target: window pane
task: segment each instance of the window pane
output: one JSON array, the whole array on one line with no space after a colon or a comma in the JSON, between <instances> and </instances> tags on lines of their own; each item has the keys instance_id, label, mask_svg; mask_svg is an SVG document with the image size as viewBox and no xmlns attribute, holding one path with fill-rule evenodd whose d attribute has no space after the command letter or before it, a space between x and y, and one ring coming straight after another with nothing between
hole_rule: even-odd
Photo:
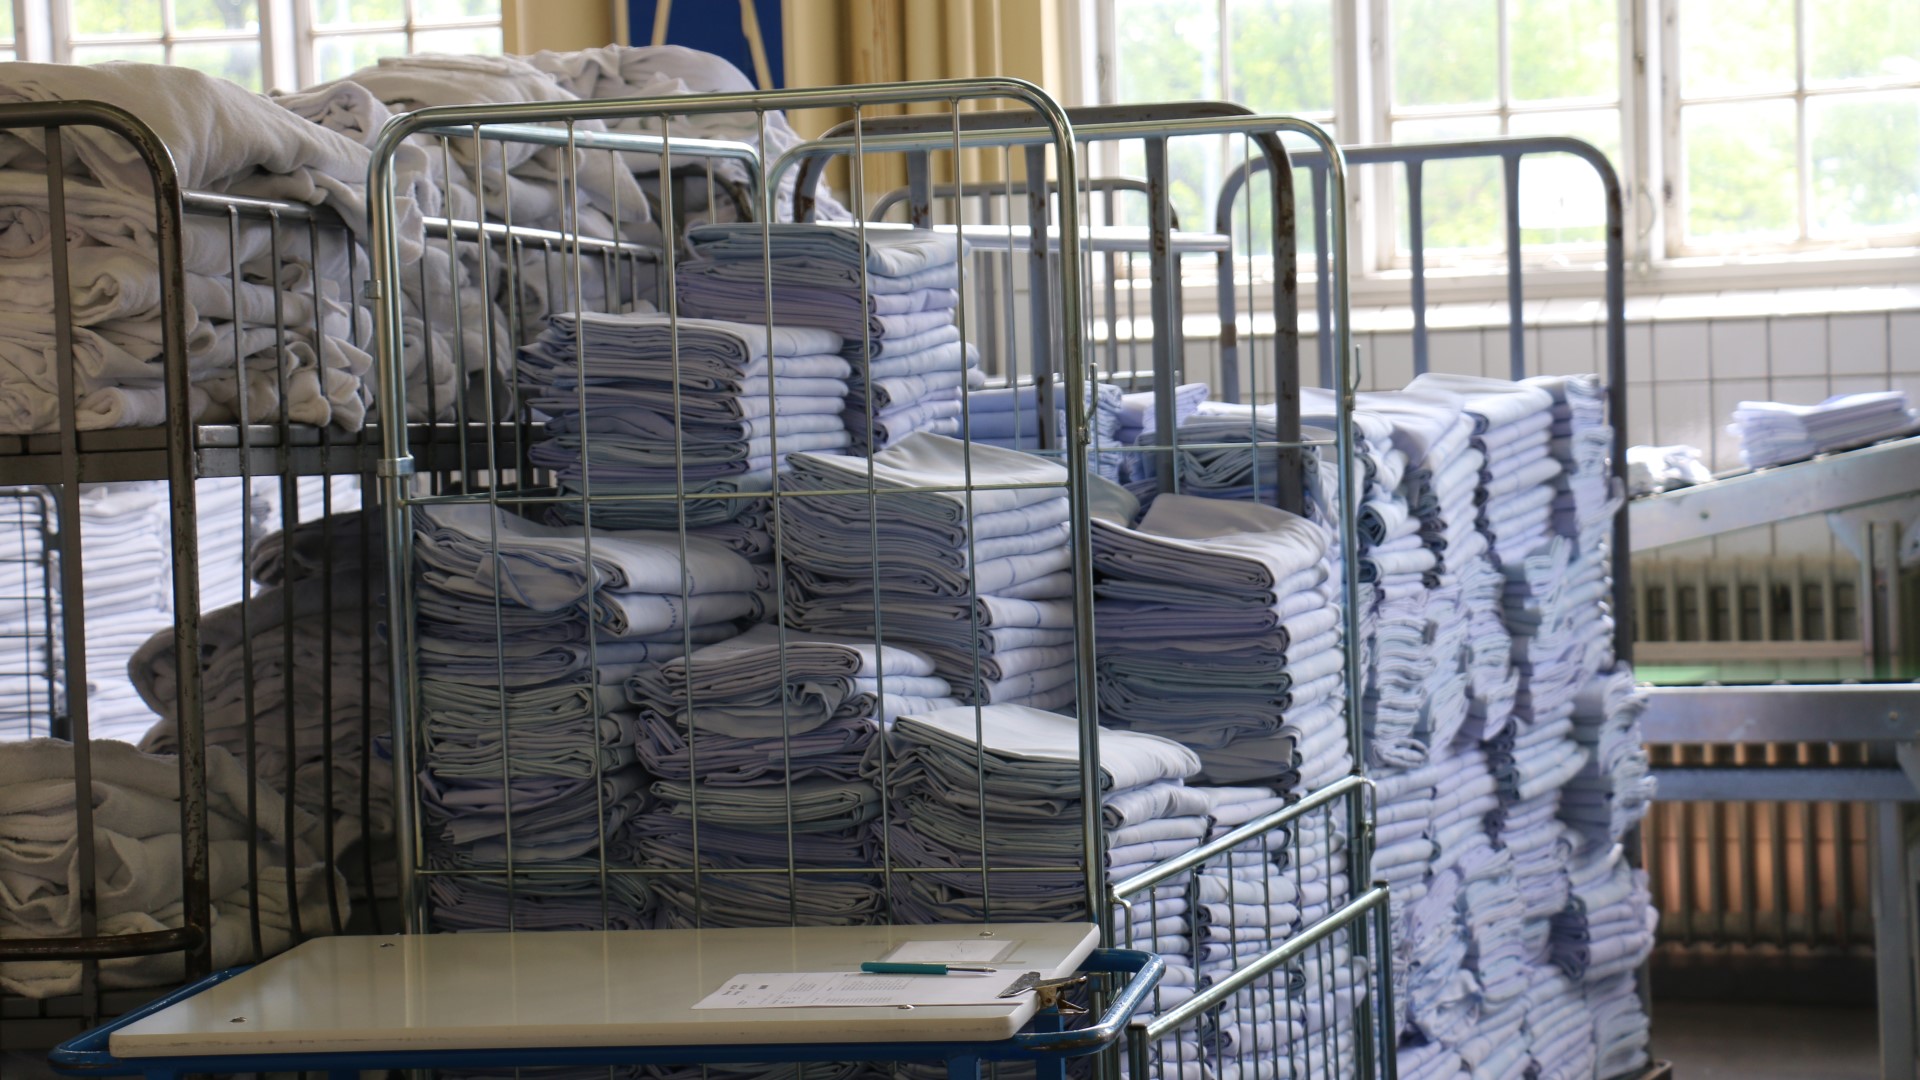
<instances>
[{"instance_id":1,"label":"window pane","mask_svg":"<svg viewBox=\"0 0 1920 1080\"><path fill-rule=\"evenodd\" d=\"M1510 89L1513 100L1532 101L1568 98L1619 99L1618 0L1509 0Z\"/></svg>"},{"instance_id":2,"label":"window pane","mask_svg":"<svg viewBox=\"0 0 1920 1080\"><path fill-rule=\"evenodd\" d=\"M1809 81L1820 82L1869 78L1895 78L1920 81L1920 5L1910 0L1818 0L1807 5Z\"/></svg>"},{"instance_id":3,"label":"window pane","mask_svg":"<svg viewBox=\"0 0 1920 1080\"><path fill-rule=\"evenodd\" d=\"M14 15L11 3L0 3L0 40L11 41L15 39ZM13 59L10 54L7 59Z\"/></svg>"},{"instance_id":4,"label":"window pane","mask_svg":"<svg viewBox=\"0 0 1920 1080\"><path fill-rule=\"evenodd\" d=\"M111 44L90 46L74 46L71 59L74 64L88 65L114 61L133 61L156 64L165 63L165 48L159 44L146 45L138 44Z\"/></svg>"},{"instance_id":5,"label":"window pane","mask_svg":"<svg viewBox=\"0 0 1920 1080\"><path fill-rule=\"evenodd\" d=\"M1228 21L1231 60L1228 97L1264 112L1330 113L1334 106L1332 14L1328 0L1229 0Z\"/></svg>"},{"instance_id":6,"label":"window pane","mask_svg":"<svg viewBox=\"0 0 1920 1080\"><path fill-rule=\"evenodd\" d=\"M1920 230L1920 92L1814 97L1807 103L1812 177L1811 231L1837 237L1856 230Z\"/></svg>"},{"instance_id":7,"label":"window pane","mask_svg":"<svg viewBox=\"0 0 1920 1080\"><path fill-rule=\"evenodd\" d=\"M1465 159L1427 163L1422 167L1424 232L1427 248L1497 248L1503 244L1504 225L1502 168L1496 159ZM1482 117L1397 123L1392 138L1397 143L1438 141L1459 138L1476 138L1500 134L1498 117ZM1404 168L1392 167L1396 188L1399 247L1403 251L1409 248L1409 205Z\"/></svg>"},{"instance_id":8,"label":"window pane","mask_svg":"<svg viewBox=\"0 0 1920 1080\"><path fill-rule=\"evenodd\" d=\"M1688 237L1715 240L1791 240L1797 236L1797 182L1794 104L1788 100L1691 107L1682 111L1682 129Z\"/></svg>"},{"instance_id":9,"label":"window pane","mask_svg":"<svg viewBox=\"0 0 1920 1080\"><path fill-rule=\"evenodd\" d=\"M501 0L415 0L414 13L416 23L484 18L499 18L501 14Z\"/></svg>"},{"instance_id":10,"label":"window pane","mask_svg":"<svg viewBox=\"0 0 1920 1080\"><path fill-rule=\"evenodd\" d=\"M192 68L230 80L257 92L261 90L260 49L256 42L209 42L205 43L183 43L175 46L171 60L173 64Z\"/></svg>"},{"instance_id":11,"label":"window pane","mask_svg":"<svg viewBox=\"0 0 1920 1080\"><path fill-rule=\"evenodd\" d=\"M17 53L12 49L0 49L0 62L11 62L17 60Z\"/></svg>"},{"instance_id":12,"label":"window pane","mask_svg":"<svg viewBox=\"0 0 1920 1080\"><path fill-rule=\"evenodd\" d=\"M1795 0L1679 0L1680 17L1679 34L1682 68L1682 95L1688 98L1795 88ZM1816 6L1826 0L1815 0L1808 6Z\"/></svg>"},{"instance_id":13,"label":"window pane","mask_svg":"<svg viewBox=\"0 0 1920 1080\"><path fill-rule=\"evenodd\" d=\"M326 27L362 25L372 23L395 23L405 21L405 8L403 0L311 0L313 25Z\"/></svg>"},{"instance_id":14,"label":"window pane","mask_svg":"<svg viewBox=\"0 0 1920 1080\"><path fill-rule=\"evenodd\" d=\"M1219 94L1219 29L1212 4L1196 5L1187 0L1115 0L1118 65L1116 88L1118 100L1128 102L1216 98Z\"/></svg>"},{"instance_id":15,"label":"window pane","mask_svg":"<svg viewBox=\"0 0 1920 1080\"><path fill-rule=\"evenodd\" d=\"M404 33L395 32L381 34L326 36L315 40L315 64L317 81L326 81L343 77L374 63L382 56L403 55L406 51L406 37Z\"/></svg>"},{"instance_id":16,"label":"window pane","mask_svg":"<svg viewBox=\"0 0 1920 1080\"><path fill-rule=\"evenodd\" d=\"M127 2L123 0L72 0L69 10L71 34L75 37L98 36L112 34L145 34L159 37L163 31L160 6L157 2Z\"/></svg>"},{"instance_id":17,"label":"window pane","mask_svg":"<svg viewBox=\"0 0 1920 1080\"><path fill-rule=\"evenodd\" d=\"M502 30L498 27L460 28L416 33L414 40L413 52L479 55L497 55L503 52Z\"/></svg>"},{"instance_id":18,"label":"window pane","mask_svg":"<svg viewBox=\"0 0 1920 1080\"><path fill-rule=\"evenodd\" d=\"M1397 105L1427 105L1493 103L1498 100L1497 11L1495 0L1393 0L1393 102Z\"/></svg>"},{"instance_id":19,"label":"window pane","mask_svg":"<svg viewBox=\"0 0 1920 1080\"><path fill-rule=\"evenodd\" d=\"M186 33L248 30L258 32L257 0L174 0L174 25L177 32Z\"/></svg>"},{"instance_id":20,"label":"window pane","mask_svg":"<svg viewBox=\"0 0 1920 1080\"><path fill-rule=\"evenodd\" d=\"M1598 174L1587 161L1567 154L1541 154L1522 157L1519 194L1522 237L1524 244L1587 244L1603 242L1606 216L1605 190ZM1599 148L1619 170L1620 114L1616 109L1513 115L1509 122L1509 132L1516 135L1566 135L1579 138Z\"/></svg>"}]
</instances>

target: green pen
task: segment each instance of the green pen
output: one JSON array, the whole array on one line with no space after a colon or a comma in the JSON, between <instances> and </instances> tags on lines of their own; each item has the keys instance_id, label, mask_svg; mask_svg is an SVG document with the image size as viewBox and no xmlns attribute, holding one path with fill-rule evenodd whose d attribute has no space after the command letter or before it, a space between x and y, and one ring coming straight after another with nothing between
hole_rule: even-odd
<instances>
[{"instance_id":1,"label":"green pen","mask_svg":"<svg viewBox=\"0 0 1920 1080\"><path fill-rule=\"evenodd\" d=\"M954 972L993 973L998 969L987 967L961 966L931 963L866 962L861 965L860 970L865 973L931 975L944 975Z\"/></svg>"}]
</instances>

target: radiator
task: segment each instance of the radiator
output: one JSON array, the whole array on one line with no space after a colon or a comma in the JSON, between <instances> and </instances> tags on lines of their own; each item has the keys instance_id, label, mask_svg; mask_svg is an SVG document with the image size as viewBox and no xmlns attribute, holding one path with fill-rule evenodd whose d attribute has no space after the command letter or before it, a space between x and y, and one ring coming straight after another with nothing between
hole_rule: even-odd
<instances>
[{"instance_id":1,"label":"radiator","mask_svg":"<svg viewBox=\"0 0 1920 1080\"><path fill-rule=\"evenodd\" d=\"M1660 940L1674 946L1770 945L1784 948L1847 951L1872 942L1867 852L1867 805L1843 803L1662 803L1655 804L1643 827L1643 852L1661 915ZM1857 599L1859 566L1850 558L1788 557L1733 560L1635 560L1633 572L1636 608L1635 663L1651 676L1666 666L1673 681L1847 678L1869 669ZM1866 760L1862 747L1821 743L1754 746L1663 745L1650 748L1654 764L1766 767L1784 765L1860 764Z\"/></svg>"}]
</instances>

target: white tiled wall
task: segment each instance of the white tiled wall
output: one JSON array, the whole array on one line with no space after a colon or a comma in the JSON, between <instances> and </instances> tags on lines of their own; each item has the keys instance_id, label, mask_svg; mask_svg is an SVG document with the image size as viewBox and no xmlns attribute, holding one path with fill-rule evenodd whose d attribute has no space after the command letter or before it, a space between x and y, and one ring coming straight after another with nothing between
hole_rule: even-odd
<instances>
[{"instance_id":1,"label":"white tiled wall","mask_svg":"<svg viewBox=\"0 0 1920 1080\"><path fill-rule=\"evenodd\" d=\"M1735 403L1749 398L1811 404L1837 393L1903 388L1920 404L1920 308L1768 316L1764 304L1740 303L1737 317L1704 317L1715 305L1693 297L1684 307L1644 301L1630 306L1627 330L1628 412L1625 432L1629 443L1690 444L1702 449L1715 470L1738 467L1738 445L1724 430ZM1832 542L1823 520L1794 521L1678 548L1662 554L1687 558L1828 553ZM1604 328L1590 321L1556 324L1546 320L1525 330L1529 373L1599 371L1604 361ZM1429 331L1429 366L1431 370L1505 377L1509 374L1509 336L1505 325ZM1355 312L1363 389L1399 388L1412 376L1413 336L1405 328L1366 330L1366 320ZM1200 323L1190 320L1187 347L1188 376L1219 384L1218 341L1199 333ZM1264 368L1259 383L1263 398L1271 379L1270 339L1259 338L1242 344L1242 366L1255 354ZM1312 335L1301 338L1304 381L1317 383L1317 352ZM1144 344L1134 352L1132 363L1143 370L1151 364Z\"/></svg>"}]
</instances>

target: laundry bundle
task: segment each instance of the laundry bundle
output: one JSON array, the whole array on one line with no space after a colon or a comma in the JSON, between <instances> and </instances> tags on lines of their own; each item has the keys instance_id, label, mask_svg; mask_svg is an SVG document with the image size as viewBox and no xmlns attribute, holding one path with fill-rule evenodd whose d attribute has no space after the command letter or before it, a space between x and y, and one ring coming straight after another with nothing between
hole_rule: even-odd
<instances>
[{"instance_id":1,"label":"laundry bundle","mask_svg":"<svg viewBox=\"0 0 1920 1080\"><path fill-rule=\"evenodd\" d=\"M1704 460L1705 456L1699 448L1683 444L1661 446L1641 445L1629 446L1626 452L1627 472L1626 481L1629 495L1636 497L1709 482L1714 479Z\"/></svg>"},{"instance_id":2,"label":"laundry bundle","mask_svg":"<svg viewBox=\"0 0 1920 1080\"><path fill-rule=\"evenodd\" d=\"M867 459L796 452L780 478L785 602L790 624L805 631L880 639L926 654L960 701L1066 709L1075 701L1074 626L1065 466L1036 456L920 433Z\"/></svg>"},{"instance_id":3,"label":"laundry bundle","mask_svg":"<svg viewBox=\"0 0 1920 1080\"><path fill-rule=\"evenodd\" d=\"M226 749L262 783L323 820L331 816L330 834L337 855L355 843L393 836L393 785L388 761L373 749L389 737L391 702L387 650L371 628L386 619L384 535L376 526L363 537L360 514L348 512L263 536L244 566L258 587L243 601L203 613L199 622L201 716L208 744ZM149 753L175 753L179 746L178 679L180 658L171 624L145 640L126 665L131 684L157 719L139 743Z\"/></svg>"},{"instance_id":4,"label":"laundry bundle","mask_svg":"<svg viewBox=\"0 0 1920 1080\"><path fill-rule=\"evenodd\" d=\"M236 247L230 247L227 219L190 215L185 237L186 346L196 419L231 422L244 409L254 423L279 418L357 430L370 402L364 320L355 317L345 278L347 240L327 229L317 253L307 241L281 242L276 260L270 222L245 222ZM82 66L15 63L0 78L0 101L36 102L94 99L122 107L150 125L171 153L183 188L311 203L337 211L356 235L365 234L366 149L230 82L186 68L128 63ZM160 424L165 417L161 291L151 178L140 156L112 133L76 126L66 130L66 229L68 237L77 422L82 429ZM0 215L10 220L9 243L0 243L0 430L17 433L54 430L59 414L46 166L41 135L8 133L0 145ZM401 232L412 239L420 235L418 212L402 206ZM420 257L417 239L401 253L408 264Z\"/></svg>"},{"instance_id":5,"label":"laundry bundle","mask_svg":"<svg viewBox=\"0 0 1920 1080\"><path fill-rule=\"evenodd\" d=\"M1551 531L1557 479L1565 471L1564 463L1553 455L1554 397L1546 390L1533 384L1463 375L1429 373L1416 377L1407 388L1417 393L1435 389L1458 395L1464 412L1473 424L1471 446L1485 456L1478 491L1480 529L1486 534L1496 560L1503 565L1528 554L1543 543Z\"/></svg>"},{"instance_id":6,"label":"laundry bundle","mask_svg":"<svg viewBox=\"0 0 1920 1080\"><path fill-rule=\"evenodd\" d=\"M852 367L843 418L858 454L894 446L913 433L958 434L962 392L979 380L977 352L954 323L964 246L954 235L899 226L744 222L695 226L685 236L695 259L678 268L676 279L681 314L766 321L771 292L771 320L779 326L818 326L841 334Z\"/></svg>"},{"instance_id":7,"label":"laundry bundle","mask_svg":"<svg viewBox=\"0 0 1920 1080\"><path fill-rule=\"evenodd\" d=\"M1277 495L1281 467L1299 468L1308 479L1322 462L1312 450L1278 446L1278 423L1273 406L1208 401L1198 404L1193 414L1180 424L1172 440L1178 447L1173 456L1178 492L1210 498L1252 500L1271 503ZM1302 425L1301 441L1331 440L1332 431ZM1324 463L1331 469L1331 458Z\"/></svg>"},{"instance_id":8,"label":"laundry bundle","mask_svg":"<svg viewBox=\"0 0 1920 1080\"><path fill-rule=\"evenodd\" d=\"M1524 1036L1531 1062L1526 1075L1542 1080L1585 1080L1596 1075L1597 1050L1593 1020L1588 1012L1582 988L1552 965L1534 968L1532 984L1528 992Z\"/></svg>"},{"instance_id":9,"label":"laundry bundle","mask_svg":"<svg viewBox=\"0 0 1920 1080\"><path fill-rule=\"evenodd\" d=\"M880 813L878 789L861 767L880 731L902 713L922 713L958 706L929 658L905 648L757 625L739 636L697 649L686 657L643 668L628 680L627 694L638 710L638 754L652 781L653 805L632 828L639 862L648 868L686 872L652 877L666 926L858 924L884 915L870 824ZM806 870L796 891L787 870ZM696 861L702 870L728 871L691 879Z\"/></svg>"},{"instance_id":10,"label":"laundry bundle","mask_svg":"<svg viewBox=\"0 0 1920 1080\"><path fill-rule=\"evenodd\" d=\"M553 77L558 85L582 99L629 99L691 94L751 92L759 88L738 68L722 56L677 45L634 46L610 45L574 51L542 51L524 59ZM655 118L631 117L607 121L608 131L663 135L676 139L712 139L738 142L754 148L764 160L773 161L803 140L780 111L749 111L675 115L667 125ZM726 200L710 199L704 183L685 185L676 192L676 212L701 214L715 221L759 217L758 206L737 204L736 190L750 191L751 178L740 161L724 158L713 160L714 173ZM661 155L630 153L622 155L649 196L657 198ZM797 169L783 173L771 220L798 220L791 210ZM849 214L822 189L816 195L816 213L826 220L844 220ZM673 151L683 165L689 158L681 147Z\"/></svg>"},{"instance_id":11,"label":"laundry bundle","mask_svg":"<svg viewBox=\"0 0 1920 1080\"><path fill-rule=\"evenodd\" d=\"M1160 390L1151 389L1123 394L1120 408L1120 423L1116 438L1121 445L1154 444L1158 433ZM1175 428L1195 413L1211 394L1210 386L1204 382L1181 383L1174 387L1171 395ZM1129 460L1139 460L1130 454ZM1130 466L1129 479L1133 478Z\"/></svg>"},{"instance_id":12,"label":"laundry bundle","mask_svg":"<svg viewBox=\"0 0 1920 1080\"><path fill-rule=\"evenodd\" d=\"M1562 792L1559 815L1580 837L1583 850L1619 844L1633 827L1645 817L1657 788L1638 722L1647 705L1647 694L1635 687L1632 667L1617 662L1611 670L1598 672L1580 691L1574 702L1572 735L1587 753L1587 763Z\"/></svg>"},{"instance_id":13,"label":"laundry bundle","mask_svg":"<svg viewBox=\"0 0 1920 1080\"><path fill-rule=\"evenodd\" d=\"M1527 384L1547 391L1553 400L1550 455L1561 464L1562 472L1555 479L1556 495L1553 505L1553 530L1560 535L1578 537L1608 533L1620 498L1612 469L1615 431L1607 422L1605 389L1596 374L1561 376L1541 376L1527 380Z\"/></svg>"},{"instance_id":14,"label":"laundry bundle","mask_svg":"<svg viewBox=\"0 0 1920 1080\"><path fill-rule=\"evenodd\" d=\"M1194 801L1172 790L1199 771L1193 752L1169 740L1141 732L1099 731L1100 807L1086 807L1081 778L1080 721L1021 705L951 708L901 716L884 736L885 754L870 754L865 775L883 785L888 813L871 827L887 843L895 867L912 872L891 875L891 908L895 921L916 924L1000 919L1053 921L1088 918L1083 815L1096 812L1107 837L1106 875L1109 885L1194 847L1209 830L1205 815L1188 813ZM1185 882L1174 881L1172 895L1184 890Z\"/></svg>"},{"instance_id":15,"label":"laundry bundle","mask_svg":"<svg viewBox=\"0 0 1920 1080\"><path fill-rule=\"evenodd\" d=\"M538 339L522 351L521 370L530 406L547 417L546 435L528 451L533 463L552 469L565 492L585 496L636 496L594 503L593 523L602 527L674 529L718 525L764 504L746 495L771 491L773 474L787 454L798 451L836 452L849 444L840 416L849 370L838 334L818 329L777 328L654 314L608 315L590 313L556 315ZM588 514L581 499L556 507L562 520L576 524Z\"/></svg>"},{"instance_id":16,"label":"laundry bundle","mask_svg":"<svg viewBox=\"0 0 1920 1080\"><path fill-rule=\"evenodd\" d=\"M593 530L537 524L479 502L419 505L414 512L416 662L421 682L421 728L426 744L420 775L427 862L436 868L489 870L532 865L593 875L626 846L625 831L646 805L645 774L638 764L639 726L627 702L627 684L644 667L685 656L689 647L727 639L765 607L754 565L717 542L668 532ZM639 889L630 889L628 917L644 919ZM597 925L599 903L582 895L595 909L577 913Z\"/></svg>"},{"instance_id":17,"label":"laundry bundle","mask_svg":"<svg viewBox=\"0 0 1920 1080\"><path fill-rule=\"evenodd\" d=\"M1130 528L1101 518L1093 523L1097 644L1097 686L1103 719L1112 724L1177 739L1199 753L1206 780L1220 784L1256 779L1311 791L1350 771L1352 762L1345 732L1345 661L1326 528L1299 516L1259 504L1165 494L1155 497L1137 526Z\"/></svg>"},{"instance_id":18,"label":"laundry bundle","mask_svg":"<svg viewBox=\"0 0 1920 1080\"><path fill-rule=\"evenodd\" d=\"M1574 699L1594 674L1612 664L1613 621L1605 606L1611 590L1609 556L1604 544L1596 550L1583 548L1578 541L1556 535L1546 546L1503 568L1506 580L1502 603L1505 623L1511 635L1513 664L1521 674L1513 715L1520 725L1550 722L1567 717Z\"/></svg>"},{"instance_id":19,"label":"laundry bundle","mask_svg":"<svg viewBox=\"0 0 1920 1080\"><path fill-rule=\"evenodd\" d=\"M977 443L1047 455L1059 459L1067 443L1067 389L1056 380L1051 389L1051 407L1043 411L1039 387L1029 384L973 391L967 397L965 417L966 437ZM1089 461L1092 472L1117 484L1120 480L1126 455L1120 451L1123 393L1115 384L1095 382L1087 385L1091 445ZM1044 448L1043 431L1050 429L1055 437L1051 449Z\"/></svg>"},{"instance_id":20,"label":"laundry bundle","mask_svg":"<svg viewBox=\"0 0 1920 1080\"><path fill-rule=\"evenodd\" d=\"M1912 434L1920 424L1904 390L1834 395L1815 405L1796 405L1778 402L1742 401L1736 407L1727 431L1739 440L1741 461L1749 468L1760 468L1807 459L1828 452L1861 446L1884 439Z\"/></svg>"},{"instance_id":21,"label":"laundry bundle","mask_svg":"<svg viewBox=\"0 0 1920 1080\"><path fill-rule=\"evenodd\" d=\"M205 758L208 843L204 853L213 904L209 940L213 964L224 967L253 962L292 946L298 937L334 932L333 909L345 920L351 907L344 882L327 867L321 821L297 808L289 810L270 785L256 784L224 748L209 746ZM144 754L119 741L96 741L90 750L95 934L107 937L164 931L182 926L180 764L174 757ZM82 934L73 746L62 740L34 739L0 746L0 875L8 902L0 906L0 938L75 938ZM46 999L80 992L83 965L74 959L0 963L0 989L11 995ZM186 976L182 952L100 960L98 982L104 990L176 985Z\"/></svg>"},{"instance_id":22,"label":"laundry bundle","mask_svg":"<svg viewBox=\"0 0 1920 1080\"><path fill-rule=\"evenodd\" d=\"M1563 910L1552 917L1551 960L1569 978L1581 983L1599 983L1636 970L1652 951L1657 916L1651 905L1646 874L1628 864L1623 848L1615 845L1587 852L1570 867L1570 897Z\"/></svg>"},{"instance_id":23,"label":"laundry bundle","mask_svg":"<svg viewBox=\"0 0 1920 1080\"><path fill-rule=\"evenodd\" d=\"M1650 1020L1639 995L1635 972L1625 972L1608 978L1587 982L1585 989L1585 1002L1594 1024L1597 1060L1595 1075L1602 1077L1615 1077L1627 1075L1645 1067L1649 1061Z\"/></svg>"}]
</instances>

